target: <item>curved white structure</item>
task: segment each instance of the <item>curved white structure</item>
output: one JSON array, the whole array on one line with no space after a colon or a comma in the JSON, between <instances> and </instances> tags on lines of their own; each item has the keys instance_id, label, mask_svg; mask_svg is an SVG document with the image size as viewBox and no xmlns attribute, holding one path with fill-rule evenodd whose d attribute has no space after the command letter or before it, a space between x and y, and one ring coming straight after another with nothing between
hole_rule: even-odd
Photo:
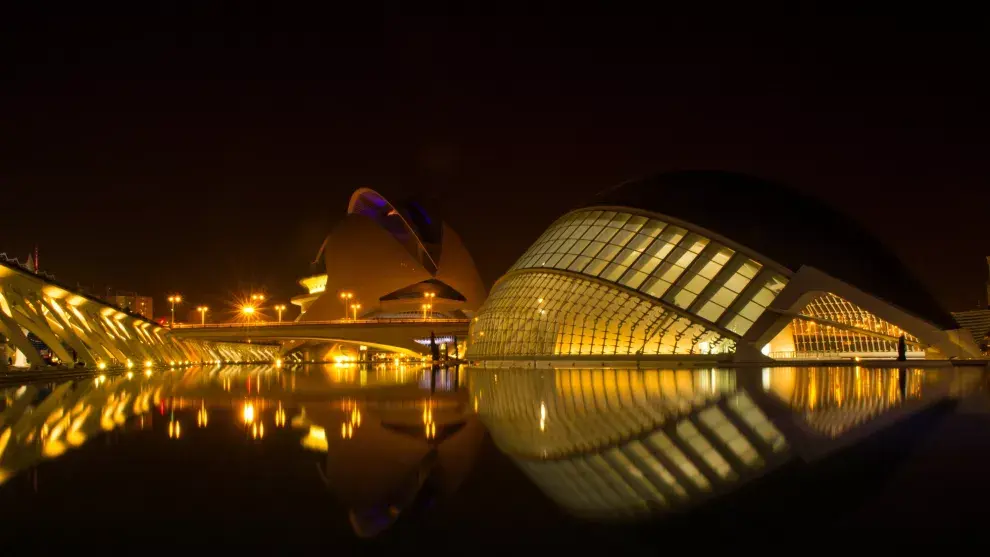
<instances>
[{"instance_id":1,"label":"curved white structure","mask_svg":"<svg viewBox=\"0 0 990 557\"><path fill-rule=\"evenodd\" d=\"M682 172L624 185L604 193L590 206L569 212L551 225L495 285L471 328L469 357L475 361L550 358L579 359L694 357L719 360L828 359L896 356L902 334L910 358L980 357L973 341L911 276L898 260L851 221L791 191L748 177L720 173Z\"/></svg>"}]
</instances>

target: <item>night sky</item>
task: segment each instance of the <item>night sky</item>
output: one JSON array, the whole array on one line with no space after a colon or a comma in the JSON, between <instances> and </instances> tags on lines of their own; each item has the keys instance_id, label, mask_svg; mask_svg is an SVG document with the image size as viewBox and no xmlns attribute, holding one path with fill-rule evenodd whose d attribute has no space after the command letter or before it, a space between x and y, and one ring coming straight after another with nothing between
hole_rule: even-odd
<instances>
[{"instance_id":1,"label":"night sky","mask_svg":"<svg viewBox=\"0 0 990 557\"><path fill-rule=\"evenodd\" d=\"M586 17L410 17L388 9L379 17L330 17L310 21L313 33L252 32L236 18L219 13L230 32L174 31L172 19L149 16L133 22L61 14L59 20L10 21L0 43L0 194L0 251L22 259L39 244L42 267L70 285L80 283L99 293L108 286L153 295L162 316L167 292L178 291L190 302L224 310L227 301L253 287L282 302L302 291L294 282L305 273L324 236L344 214L351 191L370 186L388 197L421 194L438 197L447 221L461 234L489 286L557 216L618 181L656 172L690 168L740 171L783 182L820 197L856 217L903 258L949 310L969 309L986 303L987 208L988 44L983 16L880 15L852 20L834 18Z\"/></svg>"}]
</instances>

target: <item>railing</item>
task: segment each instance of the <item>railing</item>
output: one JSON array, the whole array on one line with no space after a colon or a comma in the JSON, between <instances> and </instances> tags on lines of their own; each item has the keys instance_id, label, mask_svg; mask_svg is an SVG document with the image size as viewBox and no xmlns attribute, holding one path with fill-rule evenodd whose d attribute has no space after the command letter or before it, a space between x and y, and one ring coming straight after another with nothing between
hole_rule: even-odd
<instances>
[{"instance_id":1,"label":"railing","mask_svg":"<svg viewBox=\"0 0 990 557\"><path fill-rule=\"evenodd\" d=\"M397 318L384 318L380 319L346 319L311 321L256 322L196 324L175 324L174 329L209 329L279 327L286 327L290 326L301 327L315 325L348 325L393 324L460 324L465 325L470 323L470 319L438 318L419 319Z\"/></svg>"},{"instance_id":2,"label":"railing","mask_svg":"<svg viewBox=\"0 0 990 557\"><path fill-rule=\"evenodd\" d=\"M848 352L826 351L780 351L778 352L771 352L768 354L770 358L777 360L855 360L856 358L871 359L891 359L897 357L897 352ZM924 358L924 351L908 351L906 355L910 358Z\"/></svg>"}]
</instances>

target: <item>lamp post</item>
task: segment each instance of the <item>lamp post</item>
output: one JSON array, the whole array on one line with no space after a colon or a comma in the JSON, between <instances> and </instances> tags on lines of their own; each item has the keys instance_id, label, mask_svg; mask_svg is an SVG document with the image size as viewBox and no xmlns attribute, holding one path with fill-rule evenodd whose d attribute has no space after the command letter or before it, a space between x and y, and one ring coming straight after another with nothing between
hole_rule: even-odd
<instances>
[{"instance_id":1,"label":"lamp post","mask_svg":"<svg viewBox=\"0 0 990 557\"><path fill-rule=\"evenodd\" d=\"M199 306L198 308L197 306L197 310L201 315L201 325L205 325L205 313L210 309L206 306Z\"/></svg>"},{"instance_id":2,"label":"lamp post","mask_svg":"<svg viewBox=\"0 0 990 557\"><path fill-rule=\"evenodd\" d=\"M350 308L352 309L353 313L353 320L357 320L357 311L362 306L358 303L354 303L356 304L351 304Z\"/></svg>"},{"instance_id":3,"label":"lamp post","mask_svg":"<svg viewBox=\"0 0 990 557\"><path fill-rule=\"evenodd\" d=\"M344 316L345 321L348 316L348 308L349 300L353 298L353 293L344 291L340 293L340 297L344 306L345 311Z\"/></svg>"},{"instance_id":4,"label":"lamp post","mask_svg":"<svg viewBox=\"0 0 990 557\"><path fill-rule=\"evenodd\" d=\"M423 305L425 306L424 311L424 320L427 320L428 318L425 310L427 309L432 310L432 302L436 295L434 292L424 292L424 298L427 303Z\"/></svg>"},{"instance_id":5,"label":"lamp post","mask_svg":"<svg viewBox=\"0 0 990 557\"><path fill-rule=\"evenodd\" d=\"M279 304L274 306L274 308L277 312L278 316L278 323L282 323L282 313L286 308L286 306L282 304Z\"/></svg>"},{"instance_id":6,"label":"lamp post","mask_svg":"<svg viewBox=\"0 0 990 557\"><path fill-rule=\"evenodd\" d=\"M171 326L174 327L175 323L175 304L182 302L182 297L178 293L174 295L170 295L167 299L171 306Z\"/></svg>"}]
</instances>

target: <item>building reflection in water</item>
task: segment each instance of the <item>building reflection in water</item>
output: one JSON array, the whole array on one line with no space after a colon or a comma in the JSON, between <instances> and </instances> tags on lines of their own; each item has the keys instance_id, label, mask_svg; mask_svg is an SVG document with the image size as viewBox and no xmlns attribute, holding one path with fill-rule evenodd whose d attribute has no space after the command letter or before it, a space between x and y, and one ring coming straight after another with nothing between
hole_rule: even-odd
<instances>
[{"instance_id":1,"label":"building reflection in water","mask_svg":"<svg viewBox=\"0 0 990 557\"><path fill-rule=\"evenodd\" d=\"M768 368L762 371L763 388L798 411L806 422L817 431L831 437L837 437L849 429L869 420L907 400L921 398L926 377L923 369L875 369L857 367L796 368L792 367Z\"/></svg>"},{"instance_id":2,"label":"building reflection in water","mask_svg":"<svg viewBox=\"0 0 990 557\"><path fill-rule=\"evenodd\" d=\"M296 436L298 449L326 453L319 474L334 495L351 507L351 523L358 535L375 536L417 508L422 498L448 494L464 479L483 437L483 429L468 406L464 392L457 393L457 371L423 369L417 365L399 370L373 370L348 384L351 388L339 391L340 381L326 377L327 368L277 369L271 366L216 366L95 378L50 385L25 385L0 391L0 484L19 473L31 470L41 461L55 458L103 433L121 429L147 430L178 445L210 429L225 427L242 431L249 443L265 443L281 428L286 435Z\"/></svg>"},{"instance_id":3,"label":"building reflection in water","mask_svg":"<svg viewBox=\"0 0 990 557\"><path fill-rule=\"evenodd\" d=\"M643 370L613 368L524 370L482 368L373 370L342 385L323 368L275 368L271 366L215 366L14 387L0 392L0 482L81 445L104 432L139 428L179 446L210 430L231 425L250 443L269 443L275 435L294 436L294 447L319 455L318 475L333 495L348 506L352 527L361 536L377 535L430 500L453 492L468 474L487 427L493 440L549 497L574 514L592 517L638 517L684 509L723 494L793 459L810 460L859 435L884 427L950 392L959 395L980 382L981 374L853 367L810 368Z\"/></svg>"},{"instance_id":4,"label":"building reflection in water","mask_svg":"<svg viewBox=\"0 0 990 557\"><path fill-rule=\"evenodd\" d=\"M829 441L902 404L905 399L920 399L925 387L925 372L918 370L843 368L772 368L761 370L694 369L690 370L582 369L522 370L470 368L470 401L494 440L547 495L573 514L597 518L639 517L688 507L727 492L801 454L805 447L828 448Z\"/></svg>"}]
</instances>

